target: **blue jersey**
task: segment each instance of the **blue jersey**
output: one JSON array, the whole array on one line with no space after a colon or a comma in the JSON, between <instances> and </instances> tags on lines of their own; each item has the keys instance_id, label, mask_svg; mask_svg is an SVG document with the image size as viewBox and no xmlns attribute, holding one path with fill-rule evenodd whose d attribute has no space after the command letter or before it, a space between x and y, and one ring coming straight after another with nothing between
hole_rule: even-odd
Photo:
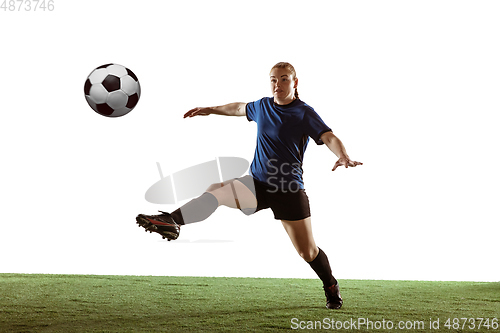
<instances>
[{"instance_id":1,"label":"blue jersey","mask_svg":"<svg viewBox=\"0 0 500 333\"><path fill-rule=\"evenodd\" d=\"M248 120L257 122L257 143L254 158L250 168L251 175L259 181L268 185L276 191L296 191L304 188L302 166L304 154L310 137L319 145L323 144L320 138L322 134L331 130L314 110L298 98L288 105L279 105L274 103L274 98L266 97L254 102L248 103L246 107L246 115Z\"/></svg>"}]
</instances>

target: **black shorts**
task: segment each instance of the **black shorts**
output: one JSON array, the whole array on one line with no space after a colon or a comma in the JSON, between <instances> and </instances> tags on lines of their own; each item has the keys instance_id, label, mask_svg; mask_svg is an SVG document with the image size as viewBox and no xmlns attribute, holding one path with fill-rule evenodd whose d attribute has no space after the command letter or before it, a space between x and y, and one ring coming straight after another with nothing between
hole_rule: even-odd
<instances>
[{"instance_id":1,"label":"black shorts","mask_svg":"<svg viewBox=\"0 0 500 333\"><path fill-rule=\"evenodd\" d=\"M275 219L282 220L291 220L289 221L301 220L311 216L308 197L303 189L299 189L296 191L286 191L288 192L277 191L273 188L255 179L250 175L235 179L242 183L253 192L257 200L257 207L253 209L241 209L246 215L250 215L258 211L269 208L273 211Z\"/></svg>"}]
</instances>

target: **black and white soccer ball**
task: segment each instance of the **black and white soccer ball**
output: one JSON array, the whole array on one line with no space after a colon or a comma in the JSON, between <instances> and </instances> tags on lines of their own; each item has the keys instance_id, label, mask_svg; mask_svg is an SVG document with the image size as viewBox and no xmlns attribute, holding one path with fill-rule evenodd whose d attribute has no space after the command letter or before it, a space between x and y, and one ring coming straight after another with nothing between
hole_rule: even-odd
<instances>
[{"instance_id":1,"label":"black and white soccer ball","mask_svg":"<svg viewBox=\"0 0 500 333\"><path fill-rule=\"evenodd\" d=\"M139 81L134 73L129 69L121 65L115 64L108 64L95 68L89 75L84 86L84 91L86 99L92 109L101 115L109 117L119 117L127 114L136 106L139 100L141 92Z\"/></svg>"}]
</instances>

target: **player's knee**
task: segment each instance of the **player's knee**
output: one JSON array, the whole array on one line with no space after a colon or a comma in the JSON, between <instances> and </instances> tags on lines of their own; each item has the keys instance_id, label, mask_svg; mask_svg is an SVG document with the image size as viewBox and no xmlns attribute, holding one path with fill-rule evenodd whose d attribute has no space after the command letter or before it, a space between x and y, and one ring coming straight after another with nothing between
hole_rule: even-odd
<instances>
[{"instance_id":1,"label":"player's knee","mask_svg":"<svg viewBox=\"0 0 500 333\"><path fill-rule=\"evenodd\" d=\"M314 248L309 248L311 249L299 250L298 252L301 257L307 262L311 262L312 261L316 258L317 254L317 253Z\"/></svg>"},{"instance_id":2,"label":"player's knee","mask_svg":"<svg viewBox=\"0 0 500 333\"><path fill-rule=\"evenodd\" d=\"M223 188L219 182L218 187L215 186L218 184L213 184L214 186L214 190L209 192L216 197L219 203L219 205L221 205L233 208L235 200L232 192L230 188L231 187L224 186Z\"/></svg>"}]
</instances>

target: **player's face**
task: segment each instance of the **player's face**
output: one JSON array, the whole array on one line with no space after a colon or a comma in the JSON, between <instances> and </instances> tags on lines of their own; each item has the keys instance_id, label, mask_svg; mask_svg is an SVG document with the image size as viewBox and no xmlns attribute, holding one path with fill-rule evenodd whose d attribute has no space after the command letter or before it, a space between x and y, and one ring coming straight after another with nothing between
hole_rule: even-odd
<instances>
[{"instance_id":1,"label":"player's face","mask_svg":"<svg viewBox=\"0 0 500 333\"><path fill-rule=\"evenodd\" d=\"M295 94L295 89L297 86L298 82L297 78L294 79L291 73L287 69L283 68L274 68L270 74L270 86L274 97L277 102L289 102L293 101Z\"/></svg>"}]
</instances>

